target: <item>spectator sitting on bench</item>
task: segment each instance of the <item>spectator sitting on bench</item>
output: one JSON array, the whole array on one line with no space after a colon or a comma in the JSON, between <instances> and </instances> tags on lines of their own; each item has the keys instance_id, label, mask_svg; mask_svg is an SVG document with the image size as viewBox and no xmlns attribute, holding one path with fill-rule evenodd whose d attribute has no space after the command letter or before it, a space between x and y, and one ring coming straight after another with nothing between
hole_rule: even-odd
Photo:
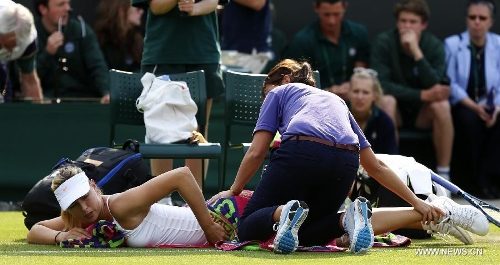
<instances>
[{"instance_id":1,"label":"spectator sitting on bench","mask_svg":"<svg viewBox=\"0 0 500 265\"><path fill-rule=\"evenodd\" d=\"M420 129L432 129L433 142L437 161L437 173L443 177L449 179L449 171L454 133L448 96L450 92L449 85L439 84L445 75L445 51L442 43L437 37L425 31L430 14L428 6L425 0L404 0L395 5L396 28L383 32L375 39L370 60L372 68L378 72L378 76L385 93L393 95L397 99L398 114L404 126ZM402 124L398 120L397 124Z\"/></svg>"},{"instance_id":2,"label":"spectator sitting on bench","mask_svg":"<svg viewBox=\"0 0 500 265\"><path fill-rule=\"evenodd\" d=\"M500 192L497 186L500 182L492 183L500 178L500 165L498 161L498 151L500 147L500 124L497 119L500 107L500 67L498 63L500 59L500 36L489 31L492 26L496 7L492 1L482 0L468 0L466 16L467 31L450 37L445 40L448 64L447 73L451 82L451 88L450 101L453 106L452 111L457 138L454 155L462 156L467 162L467 168L457 170L468 180L461 178L460 181L466 181L462 185L472 186L477 185L477 196L487 199L500 198Z\"/></svg>"},{"instance_id":3,"label":"spectator sitting on bench","mask_svg":"<svg viewBox=\"0 0 500 265\"><path fill-rule=\"evenodd\" d=\"M367 67L369 58L370 46L368 32L364 25L345 19L344 15L348 8L348 1L344 0L315 0L313 4L314 10L318 17L318 19L298 32L293 38L287 51L287 57L297 60L306 60L311 63L312 68L321 72L321 88L331 92L345 99L349 88L349 79L352 74L355 67Z\"/></svg>"},{"instance_id":4,"label":"spectator sitting on bench","mask_svg":"<svg viewBox=\"0 0 500 265\"><path fill-rule=\"evenodd\" d=\"M100 48L95 34L91 27L78 15L78 19L70 18L71 7L69 0L34 0L35 9L39 17L35 19L35 26L38 32L38 41L40 48L37 57L37 69L45 96L51 98L58 98L62 97L84 99L94 98L99 99L101 103L105 104L109 103L109 70Z\"/></svg>"},{"instance_id":5,"label":"spectator sitting on bench","mask_svg":"<svg viewBox=\"0 0 500 265\"><path fill-rule=\"evenodd\" d=\"M288 58L292 58L296 60L306 60L311 63L312 68L321 72L321 79L320 84L322 89L334 93L347 101L350 84L349 80L355 67L368 67L370 56L370 45L367 28L364 25L345 19L344 16L348 8L348 1L344 0L313 0L313 6L314 10L318 17L317 20L301 30L293 37L285 54ZM396 123L396 99L391 95L383 95L383 103L379 106L390 116L394 123Z\"/></svg>"},{"instance_id":6,"label":"spectator sitting on bench","mask_svg":"<svg viewBox=\"0 0 500 265\"><path fill-rule=\"evenodd\" d=\"M383 96L383 91L377 77L377 72L371 69L359 67L354 69L354 73L351 77L350 84L350 89L347 96L349 103L349 108L355 119L365 135L375 153L392 154L398 154L398 148L395 125L386 112L378 107L382 104Z\"/></svg>"}]
</instances>

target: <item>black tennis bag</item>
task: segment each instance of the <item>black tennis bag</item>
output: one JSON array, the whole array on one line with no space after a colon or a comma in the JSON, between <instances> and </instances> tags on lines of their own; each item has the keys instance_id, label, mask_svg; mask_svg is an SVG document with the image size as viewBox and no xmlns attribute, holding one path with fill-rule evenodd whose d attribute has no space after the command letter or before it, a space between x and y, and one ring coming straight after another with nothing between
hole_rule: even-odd
<instances>
[{"instance_id":1,"label":"black tennis bag","mask_svg":"<svg viewBox=\"0 0 500 265\"><path fill-rule=\"evenodd\" d=\"M121 149L102 147L91 148L85 151L74 161L67 158L61 159L52 169L53 171L63 166L70 165L74 165L80 167L90 179L93 179L104 194L112 194L121 192L133 187L140 185L152 178L149 172L149 166L144 160L139 152L139 143L134 140L127 140L124 144ZM29 230L36 223L40 221L54 218L60 216L61 210L56 198L51 188L53 176L51 174L38 181L26 196L22 204L25 225Z\"/></svg>"}]
</instances>

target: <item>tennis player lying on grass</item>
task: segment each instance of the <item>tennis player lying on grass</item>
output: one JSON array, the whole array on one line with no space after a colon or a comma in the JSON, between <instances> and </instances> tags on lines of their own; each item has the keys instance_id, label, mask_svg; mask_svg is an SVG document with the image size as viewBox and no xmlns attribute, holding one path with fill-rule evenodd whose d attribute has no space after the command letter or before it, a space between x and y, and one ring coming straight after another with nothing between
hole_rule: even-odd
<instances>
[{"instance_id":1,"label":"tennis player lying on grass","mask_svg":"<svg viewBox=\"0 0 500 265\"><path fill-rule=\"evenodd\" d=\"M124 192L112 195L103 195L93 181L88 179L79 167L68 166L56 171L52 187L63 211L61 217L39 222L28 232L27 239L28 243L45 244L53 244L69 239L91 238L91 236L84 228L100 220L115 222L124 232L129 247L152 247L166 245L202 245L228 239L227 232L232 240L235 236L236 223L252 192L246 192L232 200L221 198L210 204L210 215L200 189L188 168L180 168L164 173L142 185ZM488 221L478 210L470 206L460 206L445 197L439 197L430 202L448 216L439 224L421 224L422 214L412 207L374 208L372 223L375 235L401 228L420 228L444 234L450 234L466 244L473 244L472 238L461 227L480 235L485 235L489 228ZM159 204L155 202L174 191L178 191L189 204L190 208ZM349 237L347 234L335 240L337 246L349 247ZM224 228L214 222L212 218L223 224ZM230 212L222 212L229 208ZM215 211L220 216L214 216Z\"/></svg>"},{"instance_id":2,"label":"tennis player lying on grass","mask_svg":"<svg viewBox=\"0 0 500 265\"><path fill-rule=\"evenodd\" d=\"M100 220L105 220L113 222L124 231L127 246L136 247L141 247L167 245L201 245L209 243L214 244L218 241L228 239L226 230L220 225L214 222L207 208L202 192L189 169L185 167L172 170L162 174L137 187L128 190L124 192L111 195L103 195L93 180L90 180L80 168L72 166L66 166L55 172L52 188L62 210L61 216L36 223L28 233L27 238L28 243L43 244L57 244L64 240L71 239L92 238L84 228ZM164 205L155 203L176 190L190 206L190 208Z\"/></svg>"}]
</instances>

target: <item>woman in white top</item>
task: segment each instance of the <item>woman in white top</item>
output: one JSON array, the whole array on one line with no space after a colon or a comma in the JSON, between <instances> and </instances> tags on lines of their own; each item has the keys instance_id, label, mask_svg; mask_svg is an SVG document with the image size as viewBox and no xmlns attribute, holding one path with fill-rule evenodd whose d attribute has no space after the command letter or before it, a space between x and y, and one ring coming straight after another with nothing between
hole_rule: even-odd
<instances>
[{"instance_id":1,"label":"woman in white top","mask_svg":"<svg viewBox=\"0 0 500 265\"><path fill-rule=\"evenodd\" d=\"M176 169L162 174L137 187L112 195L103 195L92 179L91 181L79 167L68 166L55 171L52 187L62 210L61 216L36 223L28 233L27 238L28 243L43 244L56 244L67 239L92 238L85 228L99 220L105 220L115 222L124 232L127 242L127 246L136 247L142 247L181 244L213 244L220 240L228 239L224 228L212 220L201 191L189 169L185 167ZM156 202L176 190L183 197L191 208L156 204Z\"/></svg>"}]
</instances>

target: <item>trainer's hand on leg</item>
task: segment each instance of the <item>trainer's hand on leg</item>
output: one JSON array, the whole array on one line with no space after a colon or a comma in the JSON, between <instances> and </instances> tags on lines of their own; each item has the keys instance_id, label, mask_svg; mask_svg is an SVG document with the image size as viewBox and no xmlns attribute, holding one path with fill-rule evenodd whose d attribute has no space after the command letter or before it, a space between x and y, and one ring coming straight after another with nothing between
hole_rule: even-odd
<instances>
[{"instance_id":1,"label":"trainer's hand on leg","mask_svg":"<svg viewBox=\"0 0 500 265\"><path fill-rule=\"evenodd\" d=\"M416 210L422 214L422 221L425 225L429 222L433 222L437 224L439 221L440 217L445 215L445 214L441 209L426 202L422 200L420 200L417 205L414 205L415 210Z\"/></svg>"}]
</instances>

